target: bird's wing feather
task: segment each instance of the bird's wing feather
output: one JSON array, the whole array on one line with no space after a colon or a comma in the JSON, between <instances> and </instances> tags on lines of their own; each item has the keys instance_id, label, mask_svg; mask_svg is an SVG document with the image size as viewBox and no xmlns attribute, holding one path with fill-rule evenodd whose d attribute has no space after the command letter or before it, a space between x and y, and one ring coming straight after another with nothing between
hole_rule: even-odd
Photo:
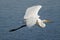
<instances>
[{"instance_id":1,"label":"bird's wing feather","mask_svg":"<svg viewBox=\"0 0 60 40\"><path fill-rule=\"evenodd\" d=\"M36 24L36 20L39 18L38 13L39 9L43 6L40 5L36 5L38 6L34 6L27 8L26 12L24 16L25 22L26 20L26 25L29 27L34 26L32 25Z\"/></svg>"},{"instance_id":2,"label":"bird's wing feather","mask_svg":"<svg viewBox=\"0 0 60 40\"><path fill-rule=\"evenodd\" d=\"M36 5L38 6L34 6L27 8L26 12L24 16L24 19L31 18L29 17L36 16L37 15L38 17L38 11L43 7L40 5Z\"/></svg>"},{"instance_id":3,"label":"bird's wing feather","mask_svg":"<svg viewBox=\"0 0 60 40\"><path fill-rule=\"evenodd\" d=\"M36 19L32 17L33 18L30 18L25 20L26 22L27 27L32 27L35 23L36 25Z\"/></svg>"}]
</instances>

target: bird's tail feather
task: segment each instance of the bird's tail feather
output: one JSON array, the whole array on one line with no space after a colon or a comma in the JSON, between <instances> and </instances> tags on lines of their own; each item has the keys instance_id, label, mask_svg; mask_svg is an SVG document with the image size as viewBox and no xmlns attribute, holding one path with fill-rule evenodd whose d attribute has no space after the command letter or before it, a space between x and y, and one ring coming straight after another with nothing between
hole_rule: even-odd
<instances>
[{"instance_id":1,"label":"bird's tail feather","mask_svg":"<svg viewBox=\"0 0 60 40\"><path fill-rule=\"evenodd\" d=\"M11 32L15 31L24 27L26 27L26 25L22 25L22 26L15 29L12 29L8 31Z\"/></svg>"}]
</instances>

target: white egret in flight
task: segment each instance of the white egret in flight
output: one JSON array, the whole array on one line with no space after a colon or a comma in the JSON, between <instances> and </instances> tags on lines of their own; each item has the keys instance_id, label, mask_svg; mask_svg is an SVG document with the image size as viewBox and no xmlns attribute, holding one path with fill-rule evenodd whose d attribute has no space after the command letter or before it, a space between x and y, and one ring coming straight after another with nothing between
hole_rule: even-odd
<instances>
[{"instance_id":1,"label":"white egret in flight","mask_svg":"<svg viewBox=\"0 0 60 40\"><path fill-rule=\"evenodd\" d=\"M31 27L35 25L36 24L43 28L46 26L45 22L51 22L48 20L42 20L40 19L40 15L38 15L39 10L43 7L40 5L35 5L37 6L33 6L28 8L27 9L24 16L25 25L22 26L18 28L10 30L10 32L15 31L19 29L27 26L27 27Z\"/></svg>"}]
</instances>

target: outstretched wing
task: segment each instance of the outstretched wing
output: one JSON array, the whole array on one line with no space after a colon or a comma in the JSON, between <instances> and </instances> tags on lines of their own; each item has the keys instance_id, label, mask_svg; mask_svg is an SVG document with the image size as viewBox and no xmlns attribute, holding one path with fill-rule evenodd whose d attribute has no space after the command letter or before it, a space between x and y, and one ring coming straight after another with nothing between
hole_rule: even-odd
<instances>
[{"instance_id":1,"label":"outstretched wing","mask_svg":"<svg viewBox=\"0 0 60 40\"><path fill-rule=\"evenodd\" d=\"M34 6L27 8L26 12L24 16L24 18L26 21L27 26L31 26L30 27L34 25L35 23L36 25L36 20L39 18L38 13L39 9L43 6L39 5L35 5L37 6Z\"/></svg>"},{"instance_id":2,"label":"outstretched wing","mask_svg":"<svg viewBox=\"0 0 60 40\"><path fill-rule=\"evenodd\" d=\"M36 15L38 15L38 11L43 7L41 5L38 5L34 6L27 8L25 15L24 14L24 19L26 19Z\"/></svg>"}]
</instances>

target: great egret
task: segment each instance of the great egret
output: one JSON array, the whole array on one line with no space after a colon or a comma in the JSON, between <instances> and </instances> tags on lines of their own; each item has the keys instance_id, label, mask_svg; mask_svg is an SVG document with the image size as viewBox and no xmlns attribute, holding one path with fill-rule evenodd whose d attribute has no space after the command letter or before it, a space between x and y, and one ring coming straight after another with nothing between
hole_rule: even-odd
<instances>
[{"instance_id":1,"label":"great egret","mask_svg":"<svg viewBox=\"0 0 60 40\"><path fill-rule=\"evenodd\" d=\"M25 25L22 26L18 28L10 30L10 32L15 31L19 29L27 26L27 27L31 27L36 24L37 24L41 27L44 28L46 26L45 22L51 22L48 20L41 20L39 15L38 14L39 10L43 7L41 5L37 5L35 6L34 6L27 8L26 12L24 16Z\"/></svg>"}]
</instances>

